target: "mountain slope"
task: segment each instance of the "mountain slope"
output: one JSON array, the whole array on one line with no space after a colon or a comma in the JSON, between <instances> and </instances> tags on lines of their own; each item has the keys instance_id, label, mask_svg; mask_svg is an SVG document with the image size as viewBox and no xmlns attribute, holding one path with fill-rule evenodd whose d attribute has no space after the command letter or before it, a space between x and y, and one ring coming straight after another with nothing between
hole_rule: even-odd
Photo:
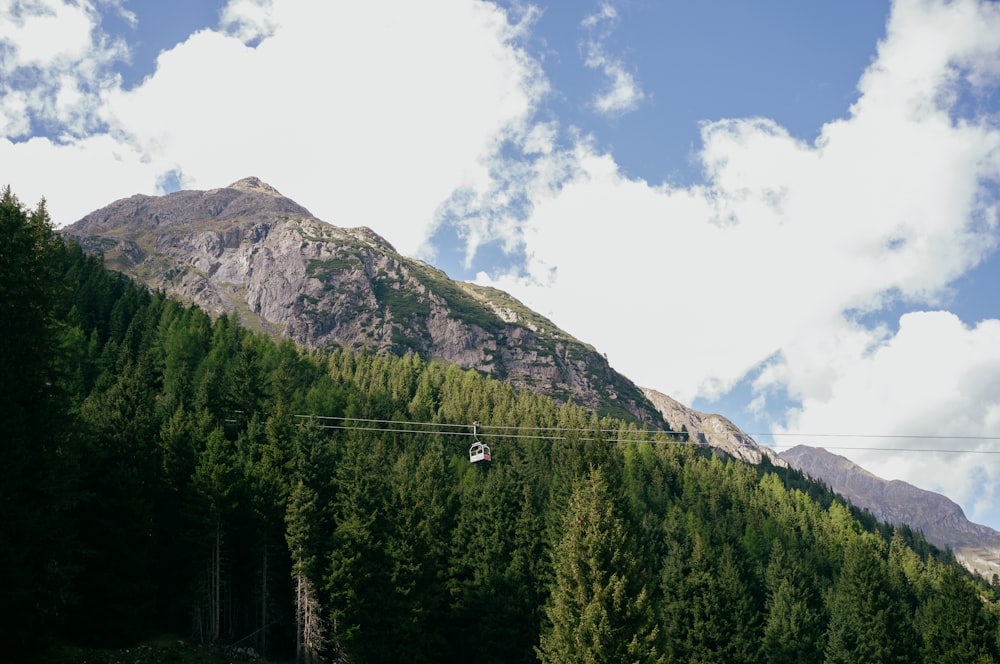
<instances>
[{"instance_id":1,"label":"mountain slope","mask_svg":"<svg viewBox=\"0 0 1000 664\"><path fill-rule=\"evenodd\" d=\"M960 506L945 496L916 487L903 481L882 479L842 456L834 454L824 449L800 445L780 453L780 457L793 467L825 483L857 506L866 509L879 519L897 525L904 524L921 531L929 542L943 548L951 548L966 565L990 578L994 572L1000 572L1000 532L968 520Z\"/></svg>"},{"instance_id":2,"label":"mountain slope","mask_svg":"<svg viewBox=\"0 0 1000 664\"><path fill-rule=\"evenodd\" d=\"M634 417L657 427L665 426L660 415L633 383L613 370L602 355L502 291L450 280L446 274L422 262L402 256L385 240L367 228L340 228L324 222L259 179L250 176L221 189L177 192L163 196L135 196L114 202L62 230L64 235L75 237L87 251L103 253L106 263L149 287L197 304L214 315L231 312L249 327L313 348L334 345L400 355L413 351L426 358L440 358L561 401L573 401L608 414Z\"/></svg>"}]
</instances>

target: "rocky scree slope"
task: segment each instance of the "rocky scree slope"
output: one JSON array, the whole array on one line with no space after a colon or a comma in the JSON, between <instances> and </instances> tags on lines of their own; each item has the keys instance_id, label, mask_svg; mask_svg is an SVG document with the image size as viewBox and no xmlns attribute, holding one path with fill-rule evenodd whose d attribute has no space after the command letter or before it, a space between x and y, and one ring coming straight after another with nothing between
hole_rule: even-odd
<instances>
[{"instance_id":1,"label":"rocky scree slope","mask_svg":"<svg viewBox=\"0 0 1000 664\"><path fill-rule=\"evenodd\" d=\"M181 191L161 196L136 195L110 204L61 230L64 235L76 238L87 251L102 253L109 268L119 270L146 286L197 304L211 314L234 313L247 326L314 349L332 345L402 355L412 351L427 359L439 358L487 374L516 386L618 416L632 416L657 428L667 428L660 414L632 382L612 369L601 353L569 335L504 292L454 280L430 265L400 255L389 243L368 228L340 228L317 219L309 211L254 176L222 188L204 191Z\"/></svg>"},{"instance_id":2,"label":"rocky scree slope","mask_svg":"<svg viewBox=\"0 0 1000 664\"><path fill-rule=\"evenodd\" d=\"M906 482L880 478L844 457L820 448L800 445L781 452L779 456L791 466L824 483L856 506L867 510L880 520L897 525L905 524L916 530L922 531L927 541L941 548L951 548L958 559L969 568L991 579L994 573L1000 573L1000 532L968 520L960 506L943 495L916 487Z\"/></svg>"}]
</instances>

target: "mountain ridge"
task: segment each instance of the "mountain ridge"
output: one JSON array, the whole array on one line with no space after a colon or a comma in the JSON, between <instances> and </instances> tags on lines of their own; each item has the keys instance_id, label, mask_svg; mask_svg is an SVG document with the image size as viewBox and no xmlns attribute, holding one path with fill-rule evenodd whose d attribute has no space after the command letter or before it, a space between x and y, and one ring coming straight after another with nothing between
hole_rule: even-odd
<instances>
[{"instance_id":1,"label":"mountain ridge","mask_svg":"<svg viewBox=\"0 0 1000 664\"><path fill-rule=\"evenodd\" d=\"M390 243L367 227L342 228L323 221L258 178L248 176L225 187L202 191L186 190L160 196L137 195L115 201L60 230L63 235L73 237L89 252L103 253L106 264L148 286L196 304L213 315L234 314L248 327L313 348L331 345L398 354L417 353L428 359L439 358L564 402L572 400L607 414L627 415L653 426L666 428L661 415L633 382L612 369L604 356L502 291L451 279L441 270L397 253Z\"/></svg>"}]
</instances>

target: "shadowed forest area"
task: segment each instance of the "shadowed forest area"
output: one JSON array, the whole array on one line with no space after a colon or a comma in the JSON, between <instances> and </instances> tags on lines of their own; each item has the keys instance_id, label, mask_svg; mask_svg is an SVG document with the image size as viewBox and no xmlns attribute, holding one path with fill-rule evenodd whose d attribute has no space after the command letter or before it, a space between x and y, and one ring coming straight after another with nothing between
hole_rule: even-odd
<instances>
[{"instance_id":1,"label":"shadowed forest area","mask_svg":"<svg viewBox=\"0 0 1000 664\"><path fill-rule=\"evenodd\" d=\"M795 471L734 461L629 422L596 415L436 361L339 348L308 352L134 285L53 232L43 203L29 210L7 188L0 199L0 399L5 427L0 442L5 480L0 484L0 649L15 660L36 661L56 647L129 647L164 632L203 646L237 648L272 661L429 662L998 662L998 584L974 577L916 533L877 522ZM469 463L473 421L492 450L492 462Z\"/></svg>"}]
</instances>

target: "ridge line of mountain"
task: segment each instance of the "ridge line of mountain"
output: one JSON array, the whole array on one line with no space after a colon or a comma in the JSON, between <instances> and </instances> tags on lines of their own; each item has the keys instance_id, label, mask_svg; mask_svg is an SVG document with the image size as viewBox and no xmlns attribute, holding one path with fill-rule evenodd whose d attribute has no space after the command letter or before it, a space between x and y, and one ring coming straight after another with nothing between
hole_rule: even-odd
<instances>
[{"instance_id":1,"label":"ridge line of mountain","mask_svg":"<svg viewBox=\"0 0 1000 664\"><path fill-rule=\"evenodd\" d=\"M439 358L564 402L573 401L599 412L666 428L661 415L632 381L611 368L606 358L505 292L471 283L454 281L437 268L399 254L390 243L367 227L341 228L323 221L255 176L218 189L176 192L160 196L134 196L113 202L61 230L63 235L76 238L86 251L103 254L107 266L120 271L148 287L198 305L213 315L232 314L248 327L313 349L332 345L400 355L413 352L429 360Z\"/></svg>"}]
</instances>

